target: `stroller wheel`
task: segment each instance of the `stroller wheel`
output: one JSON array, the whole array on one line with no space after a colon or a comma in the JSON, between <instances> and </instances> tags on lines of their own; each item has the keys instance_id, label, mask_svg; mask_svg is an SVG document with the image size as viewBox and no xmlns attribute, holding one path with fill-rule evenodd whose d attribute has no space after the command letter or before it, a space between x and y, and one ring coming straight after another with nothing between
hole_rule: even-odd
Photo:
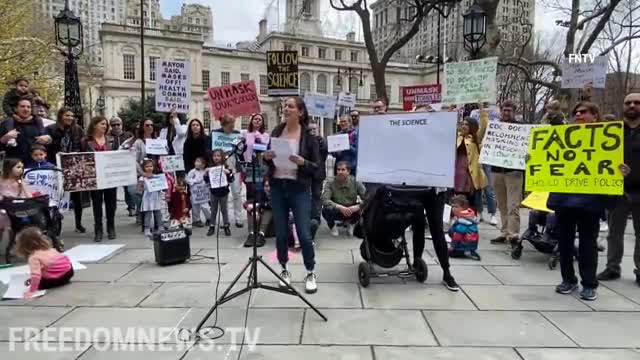
<instances>
[{"instance_id":1,"label":"stroller wheel","mask_svg":"<svg viewBox=\"0 0 640 360\"><path fill-rule=\"evenodd\" d=\"M512 259L517 260L518 260L521 258L522 254L522 247L520 246L516 246L518 247L513 248L511 252L511 255Z\"/></svg>"},{"instance_id":2,"label":"stroller wheel","mask_svg":"<svg viewBox=\"0 0 640 360\"><path fill-rule=\"evenodd\" d=\"M361 262L358 267L358 278L361 285L365 288L369 286L370 282L370 270L368 264L365 262Z\"/></svg>"},{"instance_id":3,"label":"stroller wheel","mask_svg":"<svg viewBox=\"0 0 640 360\"><path fill-rule=\"evenodd\" d=\"M554 255L550 257L548 262L548 266L550 270L554 270L556 268L558 261L558 260L557 256Z\"/></svg>"},{"instance_id":4,"label":"stroller wheel","mask_svg":"<svg viewBox=\"0 0 640 360\"><path fill-rule=\"evenodd\" d=\"M415 260L414 267L416 279L418 282L422 283L427 280L428 274L428 269L427 265L424 261L424 260L420 258Z\"/></svg>"}]
</instances>

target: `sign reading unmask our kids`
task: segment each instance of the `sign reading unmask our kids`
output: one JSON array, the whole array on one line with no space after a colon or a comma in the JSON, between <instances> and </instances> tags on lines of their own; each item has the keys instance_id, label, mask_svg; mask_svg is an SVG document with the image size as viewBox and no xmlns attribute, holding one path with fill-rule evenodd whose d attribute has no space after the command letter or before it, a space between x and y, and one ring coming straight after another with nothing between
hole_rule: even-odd
<instances>
[{"instance_id":1,"label":"sign reading unmask our kids","mask_svg":"<svg viewBox=\"0 0 640 360\"><path fill-rule=\"evenodd\" d=\"M297 96L299 92L298 86L299 82L298 77L298 51L267 51L267 67L268 89L268 96Z\"/></svg>"},{"instance_id":2,"label":"sign reading unmask our kids","mask_svg":"<svg viewBox=\"0 0 640 360\"><path fill-rule=\"evenodd\" d=\"M171 61L157 59L155 65L156 87L155 91L156 107L156 111L161 112L170 112L175 109L176 112L185 114L189 113L191 98L191 74L190 63L183 61Z\"/></svg>"},{"instance_id":3,"label":"sign reading unmask our kids","mask_svg":"<svg viewBox=\"0 0 640 360\"><path fill-rule=\"evenodd\" d=\"M208 96L212 113L217 120L226 114L236 117L243 116L248 116L252 114L260 112L260 105L255 83L253 80L246 80L218 87L212 87L208 89Z\"/></svg>"},{"instance_id":4,"label":"sign reading unmask our kids","mask_svg":"<svg viewBox=\"0 0 640 360\"><path fill-rule=\"evenodd\" d=\"M526 191L591 194L623 195L623 177L618 168L623 162L623 122L608 122L606 123L575 124L560 126L548 126L532 129L529 144L529 159L526 165Z\"/></svg>"}]
</instances>

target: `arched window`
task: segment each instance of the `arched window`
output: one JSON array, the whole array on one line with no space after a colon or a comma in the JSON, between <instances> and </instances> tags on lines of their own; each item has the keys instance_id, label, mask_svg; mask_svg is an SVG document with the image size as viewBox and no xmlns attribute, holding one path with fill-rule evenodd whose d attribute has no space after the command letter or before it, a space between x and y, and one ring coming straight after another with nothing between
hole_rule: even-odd
<instances>
[{"instance_id":1,"label":"arched window","mask_svg":"<svg viewBox=\"0 0 640 360\"><path fill-rule=\"evenodd\" d=\"M311 76L307 73L302 73L300 77L300 83L301 95L304 95L305 92L310 91L311 91Z\"/></svg>"},{"instance_id":2,"label":"arched window","mask_svg":"<svg viewBox=\"0 0 640 360\"><path fill-rule=\"evenodd\" d=\"M323 74L319 74L317 78L317 91L318 93L327 94L327 76Z\"/></svg>"},{"instance_id":3,"label":"arched window","mask_svg":"<svg viewBox=\"0 0 640 360\"><path fill-rule=\"evenodd\" d=\"M334 76L333 87L333 93L336 97L342 90L343 80L341 76L336 76L338 75Z\"/></svg>"}]
</instances>

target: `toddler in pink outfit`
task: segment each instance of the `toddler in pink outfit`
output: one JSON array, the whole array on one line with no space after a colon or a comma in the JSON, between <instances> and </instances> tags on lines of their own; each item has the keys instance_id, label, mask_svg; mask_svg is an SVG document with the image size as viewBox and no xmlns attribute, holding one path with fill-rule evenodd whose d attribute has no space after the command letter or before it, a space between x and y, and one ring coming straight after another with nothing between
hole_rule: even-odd
<instances>
[{"instance_id":1,"label":"toddler in pink outfit","mask_svg":"<svg viewBox=\"0 0 640 360\"><path fill-rule=\"evenodd\" d=\"M28 227L21 231L16 238L16 250L18 255L28 259L28 263L30 271L30 280L29 289L25 294L25 299L30 299L36 291L40 290L49 289L67 284L74 274L71 262L67 256L58 252L52 245L48 237L35 227Z\"/></svg>"}]
</instances>

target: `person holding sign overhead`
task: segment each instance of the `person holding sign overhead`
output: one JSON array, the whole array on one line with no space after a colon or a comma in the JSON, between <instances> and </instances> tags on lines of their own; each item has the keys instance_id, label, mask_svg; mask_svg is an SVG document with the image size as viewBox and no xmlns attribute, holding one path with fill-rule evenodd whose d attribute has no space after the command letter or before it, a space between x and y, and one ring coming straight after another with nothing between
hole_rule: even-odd
<instances>
[{"instance_id":1,"label":"person holding sign overhead","mask_svg":"<svg viewBox=\"0 0 640 360\"><path fill-rule=\"evenodd\" d=\"M595 300L597 296L596 290L598 283L596 276L598 257L598 246L597 242L599 231L599 220L601 214L609 204L612 198L604 195L550 193L547 203L547 207L555 211L562 282L556 288L556 292L563 294L571 294L577 287L578 280L575 275L573 261L575 252L574 247L577 229L579 241L578 252L578 262L581 279L582 289L580 296L583 300ZM590 102L582 101L577 103L572 112L576 124L586 124L598 122L600 118L600 112L597 106ZM619 169L625 177L628 173L627 168L620 163ZM535 143L531 145L534 149Z\"/></svg>"},{"instance_id":2,"label":"person holding sign overhead","mask_svg":"<svg viewBox=\"0 0 640 360\"><path fill-rule=\"evenodd\" d=\"M116 239L115 224L115 214L117 202L117 188L108 188L110 189L95 190L91 191L91 195L94 219L94 242L101 242L103 237L103 225L102 221L103 213L103 202L105 207L108 239ZM97 116L92 118L87 131L87 137L84 143L84 151L89 152L109 151L116 150L113 138L107 134L108 128L108 124L107 119L103 116Z\"/></svg>"},{"instance_id":3,"label":"person holding sign overhead","mask_svg":"<svg viewBox=\"0 0 640 360\"><path fill-rule=\"evenodd\" d=\"M311 211L311 185L319 164L319 146L316 138L308 129L309 117L306 105L301 97L290 97L285 100L283 112L285 122L277 125L272 132L270 150L264 153L264 159L269 167L268 177L271 188L271 200L276 238L278 260L283 268L280 275L288 284L291 280L291 275L287 267L288 255L289 226L288 222L289 210L293 212L296 230L302 249L304 263L307 273L305 280L305 290L308 294L317 292L316 276L314 272L315 262L314 246L311 237L310 221Z\"/></svg>"},{"instance_id":4,"label":"person holding sign overhead","mask_svg":"<svg viewBox=\"0 0 640 360\"><path fill-rule=\"evenodd\" d=\"M241 171L241 165L238 161L237 156L233 152L235 145L231 145L230 148L218 147L215 140L219 134L224 134L228 136L235 136L239 139L241 133L235 129L235 119L230 115L224 115L220 120L221 128L212 131L212 143L213 150L222 149L228 156L226 160L229 168L234 175L234 179L230 185L233 201L235 223L237 228L241 228L244 226L243 221L244 214L242 194L242 180L240 176L235 176L235 175Z\"/></svg>"},{"instance_id":5,"label":"person holding sign overhead","mask_svg":"<svg viewBox=\"0 0 640 360\"><path fill-rule=\"evenodd\" d=\"M160 132L159 138L166 139L168 148L168 155L183 155L184 144L187 136L187 125L182 125L178 113L174 110L167 115L165 125Z\"/></svg>"}]
</instances>

